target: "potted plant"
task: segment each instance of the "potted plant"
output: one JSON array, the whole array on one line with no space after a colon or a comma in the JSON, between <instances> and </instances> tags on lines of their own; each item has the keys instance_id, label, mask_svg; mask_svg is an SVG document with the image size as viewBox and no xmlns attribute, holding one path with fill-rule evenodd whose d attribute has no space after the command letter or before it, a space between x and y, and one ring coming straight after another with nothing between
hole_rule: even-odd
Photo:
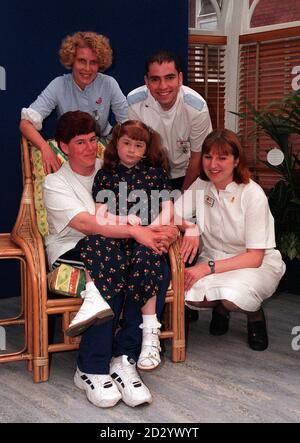
<instances>
[{"instance_id":1,"label":"potted plant","mask_svg":"<svg viewBox=\"0 0 300 443\"><path fill-rule=\"evenodd\" d=\"M252 121L253 125L249 137L257 136L262 132L270 137L276 143L278 148L282 151L283 159L282 163L276 166L266 161L262 161L266 166L274 171L278 174L278 181L271 190L268 197L271 211L274 217L277 247L281 252L284 259L287 265L287 271L285 276L282 281L281 287L292 292L300 293L300 161L299 157L300 153L300 144L296 149L292 149L291 138L292 133L300 135L300 90L292 92L281 99L271 103L264 110L258 111L251 103L247 102L247 113L236 113L240 118L244 118Z\"/></svg>"}]
</instances>

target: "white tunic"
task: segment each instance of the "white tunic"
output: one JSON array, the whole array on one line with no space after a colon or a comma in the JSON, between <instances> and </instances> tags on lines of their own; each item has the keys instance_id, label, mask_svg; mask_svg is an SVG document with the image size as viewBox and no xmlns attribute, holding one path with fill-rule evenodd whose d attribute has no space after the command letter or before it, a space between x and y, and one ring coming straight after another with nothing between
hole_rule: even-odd
<instances>
[{"instance_id":1,"label":"white tunic","mask_svg":"<svg viewBox=\"0 0 300 443\"><path fill-rule=\"evenodd\" d=\"M265 253L261 267L255 268L247 268L209 275L197 281L186 294L186 301L200 302L205 298L209 301L224 299L230 301L246 311L254 311L258 310L263 300L271 296L275 291L281 278L285 271L285 265L278 250L274 249L275 245L274 220L270 211L266 195L260 186L252 180L247 184L230 183L225 189L218 192L212 183L198 179L189 187L190 197L186 202L189 192L175 203L176 213L188 218L196 214L201 234L203 246L198 262L207 261L211 258L215 260L229 258L245 252L249 249L265 249ZM184 209L182 209L184 199Z\"/></svg>"},{"instance_id":2,"label":"white tunic","mask_svg":"<svg viewBox=\"0 0 300 443\"><path fill-rule=\"evenodd\" d=\"M130 92L127 99L129 105L128 114L128 119L133 119L140 120L155 130L161 135L164 148L168 157L170 169L170 174L171 178L176 178L184 176L189 163L191 152L201 152L202 145L205 138L212 130L211 122L207 105L202 96L187 86L181 86L175 103L170 110L164 111L151 94L146 86L142 86Z\"/></svg>"}]
</instances>

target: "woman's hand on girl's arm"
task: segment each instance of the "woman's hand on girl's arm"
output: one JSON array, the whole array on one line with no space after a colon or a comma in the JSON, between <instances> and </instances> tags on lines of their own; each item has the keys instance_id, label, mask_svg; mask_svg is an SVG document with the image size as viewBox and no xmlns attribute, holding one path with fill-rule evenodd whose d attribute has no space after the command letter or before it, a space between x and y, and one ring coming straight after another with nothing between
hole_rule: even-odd
<instances>
[{"instance_id":1,"label":"woman's hand on girl's arm","mask_svg":"<svg viewBox=\"0 0 300 443\"><path fill-rule=\"evenodd\" d=\"M149 225L148 229L149 228L153 231L164 236L164 239L159 242L158 248L161 254L162 253L167 253L170 246L178 237L179 230L178 230L177 226L173 225L163 226L155 226Z\"/></svg>"},{"instance_id":2,"label":"woman's hand on girl's arm","mask_svg":"<svg viewBox=\"0 0 300 443\"><path fill-rule=\"evenodd\" d=\"M138 226L132 227L132 237L139 243L151 249L158 254L162 255L161 254L167 251L165 246L168 242L168 232L160 227L154 227L150 226Z\"/></svg>"}]
</instances>

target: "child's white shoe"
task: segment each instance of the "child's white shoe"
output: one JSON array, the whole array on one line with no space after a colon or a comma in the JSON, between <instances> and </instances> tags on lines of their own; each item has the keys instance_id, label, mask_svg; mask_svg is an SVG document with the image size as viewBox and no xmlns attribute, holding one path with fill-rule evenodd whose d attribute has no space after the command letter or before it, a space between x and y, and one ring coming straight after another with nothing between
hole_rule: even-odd
<instances>
[{"instance_id":1,"label":"child's white shoe","mask_svg":"<svg viewBox=\"0 0 300 443\"><path fill-rule=\"evenodd\" d=\"M152 328L150 327L142 327L143 329L143 338L141 352L138 359L137 366L140 370L149 371L155 369L159 365L161 361L160 356L160 352L161 350L159 336L161 330L157 327Z\"/></svg>"}]
</instances>

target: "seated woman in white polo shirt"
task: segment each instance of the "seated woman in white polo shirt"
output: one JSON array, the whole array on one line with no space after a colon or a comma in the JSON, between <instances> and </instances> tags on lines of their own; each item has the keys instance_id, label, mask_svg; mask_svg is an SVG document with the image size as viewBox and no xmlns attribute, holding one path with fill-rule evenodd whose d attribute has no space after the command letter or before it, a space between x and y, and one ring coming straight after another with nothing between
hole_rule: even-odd
<instances>
[{"instance_id":1,"label":"seated woman in white polo shirt","mask_svg":"<svg viewBox=\"0 0 300 443\"><path fill-rule=\"evenodd\" d=\"M228 331L230 312L240 310L246 313L248 322L248 345L255 350L265 350L268 346L268 339L262 302L274 293L286 268L279 251L275 249L274 221L270 211L267 198L261 187L250 179L250 172L246 165L245 158L239 139L232 131L223 129L214 131L206 137L203 144L200 171L200 178L195 181L184 195L175 204L176 212L186 218L196 215L200 229L203 246L197 264L185 270L186 305L194 308L213 307L210 329L211 335L222 335ZM182 248L182 256L187 259L193 240L186 235Z\"/></svg>"}]
</instances>

